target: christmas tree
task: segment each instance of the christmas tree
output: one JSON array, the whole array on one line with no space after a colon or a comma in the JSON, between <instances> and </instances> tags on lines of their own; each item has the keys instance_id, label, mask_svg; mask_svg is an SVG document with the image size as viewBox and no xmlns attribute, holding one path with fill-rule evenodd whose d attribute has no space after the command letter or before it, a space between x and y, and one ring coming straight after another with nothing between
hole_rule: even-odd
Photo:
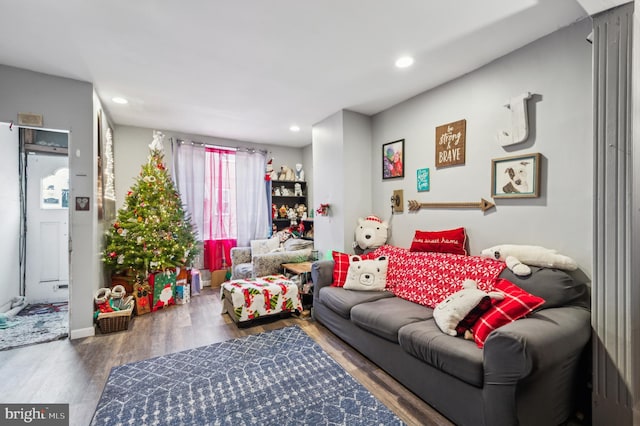
<instances>
[{"instance_id":1,"label":"christmas tree","mask_svg":"<svg viewBox=\"0 0 640 426\"><path fill-rule=\"evenodd\" d=\"M131 269L138 278L145 279L150 272L160 271L180 266L190 266L196 253L196 238L190 218L183 209L180 196L164 165L163 136L161 132L154 131L153 140L150 145L150 153L147 163L143 165L135 183L128 192L123 207L119 209L116 220L107 233L103 259L104 263L116 273Z\"/></svg>"}]
</instances>

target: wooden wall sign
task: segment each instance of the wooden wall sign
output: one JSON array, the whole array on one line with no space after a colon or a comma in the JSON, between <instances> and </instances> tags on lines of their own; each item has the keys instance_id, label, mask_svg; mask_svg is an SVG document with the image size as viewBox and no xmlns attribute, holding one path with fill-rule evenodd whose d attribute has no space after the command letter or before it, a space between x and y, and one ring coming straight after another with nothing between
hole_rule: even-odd
<instances>
[{"instance_id":1,"label":"wooden wall sign","mask_svg":"<svg viewBox=\"0 0 640 426\"><path fill-rule=\"evenodd\" d=\"M436 141L435 146L436 164L436 168L456 165L465 164L466 130L466 121L465 119L436 127Z\"/></svg>"}]
</instances>

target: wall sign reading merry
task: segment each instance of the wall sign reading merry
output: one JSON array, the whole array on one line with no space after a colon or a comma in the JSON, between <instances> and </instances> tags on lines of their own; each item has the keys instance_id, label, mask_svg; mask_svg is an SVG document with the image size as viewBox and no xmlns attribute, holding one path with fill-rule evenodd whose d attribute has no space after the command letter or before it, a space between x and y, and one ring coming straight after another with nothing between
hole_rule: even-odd
<instances>
[{"instance_id":1,"label":"wall sign reading merry","mask_svg":"<svg viewBox=\"0 0 640 426\"><path fill-rule=\"evenodd\" d=\"M436 127L436 168L440 167L444 167L461 164L465 164L466 123L465 119Z\"/></svg>"}]
</instances>

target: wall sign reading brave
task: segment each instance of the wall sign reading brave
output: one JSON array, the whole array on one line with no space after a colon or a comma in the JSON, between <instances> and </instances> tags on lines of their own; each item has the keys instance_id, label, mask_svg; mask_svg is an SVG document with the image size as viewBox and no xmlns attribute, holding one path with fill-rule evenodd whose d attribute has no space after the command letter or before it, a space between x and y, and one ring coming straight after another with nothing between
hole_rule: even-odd
<instances>
[{"instance_id":1,"label":"wall sign reading brave","mask_svg":"<svg viewBox=\"0 0 640 426\"><path fill-rule=\"evenodd\" d=\"M436 127L436 167L444 167L461 164L465 164L466 124L465 119Z\"/></svg>"}]
</instances>

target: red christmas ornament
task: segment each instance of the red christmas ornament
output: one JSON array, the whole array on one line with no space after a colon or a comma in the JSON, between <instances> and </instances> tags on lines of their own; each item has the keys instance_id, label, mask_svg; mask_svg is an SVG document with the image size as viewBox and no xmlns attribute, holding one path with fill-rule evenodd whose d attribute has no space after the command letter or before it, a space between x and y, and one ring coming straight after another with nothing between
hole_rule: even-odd
<instances>
[{"instance_id":1,"label":"red christmas ornament","mask_svg":"<svg viewBox=\"0 0 640 426\"><path fill-rule=\"evenodd\" d=\"M117 257L117 253L116 252L112 252L109 254L110 258L115 258Z\"/></svg>"},{"instance_id":2,"label":"red christmas ornament","mask_svg":"<svg viewBox=\"0 0 640 426\"><path fill-rule=\"evenodd\" d=\"M113 226L114 226L115 229L118 229L120 225L119 226L119 222L115 222Z\"/></svg>"}]
</instances>

